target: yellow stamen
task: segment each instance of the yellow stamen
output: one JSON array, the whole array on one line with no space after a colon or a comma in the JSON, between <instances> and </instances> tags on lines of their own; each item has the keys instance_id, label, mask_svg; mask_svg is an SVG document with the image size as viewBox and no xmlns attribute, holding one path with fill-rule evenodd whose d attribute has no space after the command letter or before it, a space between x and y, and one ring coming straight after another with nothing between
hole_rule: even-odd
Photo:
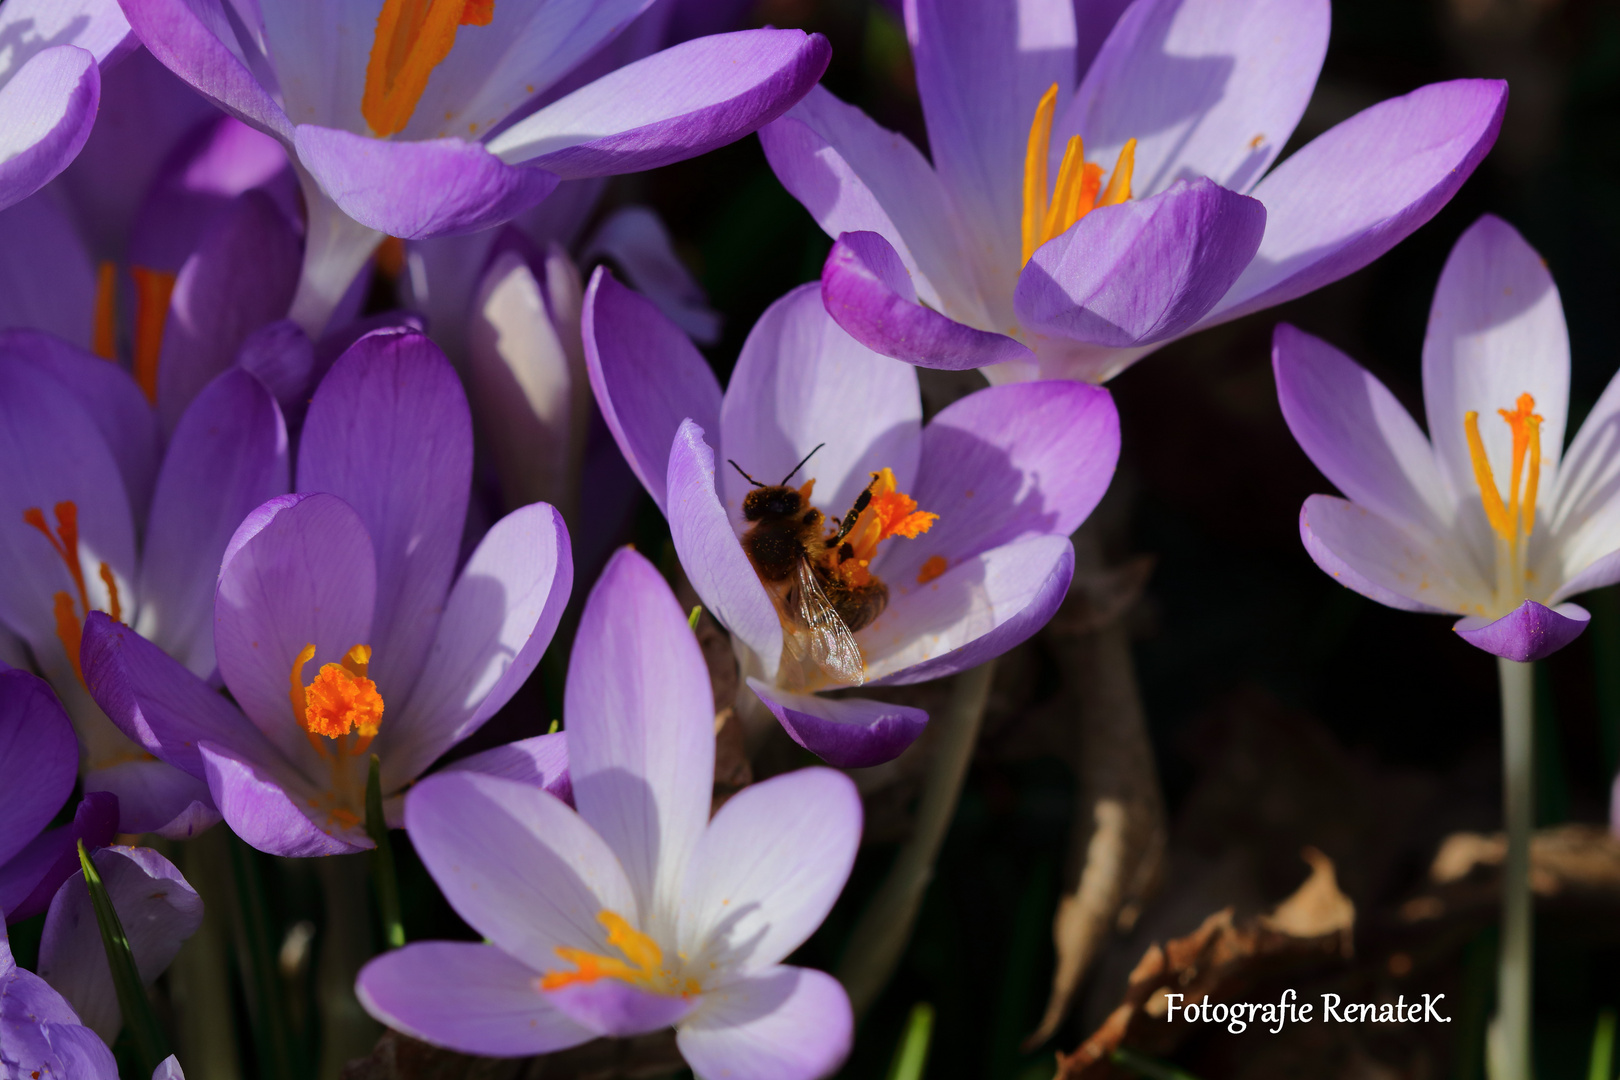
<instances>
[{"instance_id":1,"label":"yellow stamen","mask_svg":"<svg viewBox=\"0 0 1620 1080\"><path fill-rule=\"evenodd\" d=\"M1478 412L1468 410L1464 417L1465 433L1475 480L1479 488L1482 505L1490 526L1503 540L1516 547L1521 538L1527 538L1533 531L1541 461L1540 428L1543 418L1533 412L1534 400L1530 394L1520 394L1514 410L1498 409L1500 416L1508 423L1512 433L1511 469L1507 497L1505 501L1495 481L1478 428Z\"/></svg>"},{"instance_id":2,"label":"yellow stamen","mask_svg":"<svg viewBox=\"0 0 1620 1080\"><path fill-rule=\"evenodd\" d=\"M103 260L98 264L93 314L92 341L92 352L105 359L113 360L117 359L117 334L116 311L117 273L115 264L110 260Z\"/></svg>"},{"instance_id":3,"label":"yellow stamen","mask_svg":"<svg viewBox=\"0 0 1620 1080\"><path fill-rule=\"evenodd\" d=\"M362 114L375 135L385 138L404 129L409 122L435 68L450 55L459 25L488 25L494 17L494 0L387 0L377 20L374 42L369 58L361 106Z\"/></svg>"},{"instance_id":4,"label":"yellow stamen","mask_svg":"<svg viewBox=\"0 0 1620 1080\"><path fill-rule=\"evenodd\" d=\"M598 920L607 930L607 945L618 950L624 959L567 947L557 947L555 951L561 959L574 965L574 971L555 971L544 974L539 981L541 990L555 990L575 985L589 984L604 978L615 978L635 986L662 994L688 996L702 991L697 980L680 978L665 966L662 950L655 940L634 928L629 922L615 912L604 910L598 913Z\"/></svg>"},{"instance_id":5,"label":"yellow stamen","mask_svg":"<svg viewBox=\"0 0 1620 1080\"><path fill-rule=\"evenodd\" d=\"M1041 245L1066 232L1095 207L1116 205L1131 198L1136 140L1128 140L1122 148L1106 189L1101 191L1103 170L1099 165L1084 163L1084 145L1079 135L1069 138L1056 182L1048 201L1048 159L1058 88L1055 82L1041 99L1032 122L1026 148L1021 224L1022 258L1026 264Z\"/></svg>"},{"instance_id":6,"label":"yellow stamen","mask_svg":"<svg viewBox=\"0 0 1620 1080\"><path fill-rule=\"evenodd\" d=\"M1059 87L1055 82L1044 95L1037 107L1027 142L1024 178L1024 195L1022 217L1023 260L1026 264L1041 243L1046 210L1048 187L1048 159L1051 130Z\"/></svg>"},{"instance_id":7,"label":"yellow stamen","mask_svg":"<svg viewBox=\"0 0 1620 1080\"><path fill-rule=\"evenodd\" d=\"M1098 202L1099 206L1109 206L1123 203L1132 197L1132 182L1134 170L1134 153L1136 146L1136 139L1132 138L1127 140L1121 150L1107 188Z\"/></svg>"},{"instance_id":8,"label":"yellow stamen","mask_svg":"<svg viewBox=\"0 0 1620 1080\"><path fill-rule=\"evenodd\" d=\"M134 265L130 271L135 286L136 302L134 315L132 368L135 379L150 403L156 404L158 381L158 370L166 321L176 277L174 273Z\"/></svg>"}]
</instances>

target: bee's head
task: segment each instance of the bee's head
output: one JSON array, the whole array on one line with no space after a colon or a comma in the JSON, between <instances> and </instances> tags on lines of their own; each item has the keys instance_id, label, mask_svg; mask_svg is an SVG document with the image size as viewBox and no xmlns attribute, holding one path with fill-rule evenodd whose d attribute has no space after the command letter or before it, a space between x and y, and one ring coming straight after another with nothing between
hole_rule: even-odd
<instances>
[{"instance_id":1,"label":"bee's head","mask_svg":"<svg viewBox=\"0 0 1620 1080\"><path fill-rule=\"evenodd\" d=\"M805 504L798 490L785 486L766 486L749 491L744 498L742 506L745 519L751 522L766 520L778 520L796 515Z\"/></svg>"}]
</instances>

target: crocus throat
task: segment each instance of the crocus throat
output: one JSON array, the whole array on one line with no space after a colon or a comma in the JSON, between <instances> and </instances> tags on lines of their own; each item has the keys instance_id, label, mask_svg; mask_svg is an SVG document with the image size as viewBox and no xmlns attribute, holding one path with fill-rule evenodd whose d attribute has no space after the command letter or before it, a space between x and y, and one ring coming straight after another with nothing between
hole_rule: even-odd
<instances>
[{"instance_id":1,"label":"crocus throat","mask_svg":"<svg viewBox=\"0 0 1620 1080\"><path fill-rule=\"evenodd\" d=\"M76 503L70 500L56 503L53 508L57 529L52 531L41 508L28 508L23 515L24 522L41 533L68 570L76 592L78 607L67 590L54 593L54 612L56 631L76 675L83 682L80 657L83 623L92 609L78 547L79 539ZM106 562L99 562L99 576L105 587L109 599L107 614L116 621L121 621L122 607L115 576Z\"/></svg>"},{"instance_id":2,"label":"crocus throat","mask_svg":"<svg viewBox=\"0 0 1620 1080\"><path fill-rule=\"evenodd\" d=\"M1066 147L1055 186L1048 188L1050 140L1059 88L1055 82L1039 102L1029 132L1024 171L1022 226L1022 262L1026 264L1041 245L1067 231L1094 208L1119 204L1130 199L1136 139L1128 139L1121 149L1105 189L1101 165L1084 163L1083 140L1077 135L1071 137Z\"/></svg>"},{"instance_id":3,"label":"crocus throat","mask_svg":"<svg viewBox=\"0 0 1620 1080\"><path fill-rule=\"evenodd\" d=\"M308 684L303 683L303 668L314 658L315 646L307 643L295 660L289 676L289 695L293 713L318 755L331 766L329 805L324 807L330 819L348 828L360 823L364 781L352 763L365 755L378 731L384 710L383 698L367 672L372 650L368 645L356 644L339 663L326 663Z\"/></svg>"},{"instance_id":4,"label":"crocus throat","mask_svg":"<svg viewBox=\"0 0 1620 1080\"><path fill-rule=\"evenodd\" d=\"M1525 565L1529 538L1533 530L1541 464L1540 426L1544 418L1534 412L1534 397L1525 392L1517 397L1514 410L1498 409L1498 413L1509 426L1512 434L1511 468L1506 499L1498 488L1480 435L1477 411L1466 411L1464 421L1472 467L1485 515L1497 539L1498 604L1507 611L1525 599L1525 583L1530 574Z\"/></svg>"},{"instance_id":5,"label":"crocus throat","mask_svg":"<svg viewBox=\"0 0 1620 1080\"><path fill-rule=\"evenodd\" d=\"M560 946L555 951L561 959L576 966L574 971L553 971L545 974L537 981L540 989L549 991L594 982L604 978L613 978L660 995L688 997L703 992L698 980L688 978L665 966L663 950L651 937L637 930L623 917L609 910L602 910L596 917L607 931L607 946L618 951L623 958Z\"/></svg>"},{"instance_id":6,"label":"crocus throat","mask_svg":"<svg viewBox=\"0 0 1620 1080\"><path fill-rule=\"evenodd\" d=\"M360 112L376 136L387 137L404 129L412 117L434 69L449 56L460 25L487 26L493 21L495 0L386 0L376 24L374 41L369 58Z\"/></svg>"},{"instance_id":7,"label":"crocus throat","mask_svg":"<svg viewBox=\"0 0 1620 1080\"><path fill-rule=\"evenodd\" d=\"M899 490L895 476L889 467L872 473L872 481L868 488L871 498L837 548L828 550L825 567L840 578L846 585L857 588L869 585L875 580L868 567L882 542L896 536L913 539L927 532L938 518L937 514L917 510L917 501Z\"/></svg>"}]
</instances>

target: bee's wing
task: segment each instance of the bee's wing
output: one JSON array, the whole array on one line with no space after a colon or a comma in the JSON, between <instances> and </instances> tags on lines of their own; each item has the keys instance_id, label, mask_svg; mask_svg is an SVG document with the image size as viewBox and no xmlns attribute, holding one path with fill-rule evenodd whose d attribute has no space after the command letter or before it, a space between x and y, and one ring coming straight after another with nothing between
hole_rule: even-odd
<instances>
[{"instance_id":1,"label":"bee's wing","mask_svg":"<svg viewBox=\"0 0 1620 1080\"><path fill-rule=\"evenodd\" d=\"M797 587L792 593L790 614L800 630L801 641L790 641L791 651L802 656L800 645L807 646L810 658L824 671L840 684L859 686L865 682L865 663L859 645L823 590L808 559L801 559L796 566Z\"/></svg>"}]
</instances>

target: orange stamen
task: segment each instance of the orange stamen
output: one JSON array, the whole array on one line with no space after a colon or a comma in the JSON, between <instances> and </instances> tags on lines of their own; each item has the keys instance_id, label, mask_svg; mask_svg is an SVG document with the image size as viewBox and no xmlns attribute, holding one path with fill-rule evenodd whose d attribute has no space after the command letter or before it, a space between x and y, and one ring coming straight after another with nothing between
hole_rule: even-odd
<instances>
[{"instance_id":1,"label":"orange stamen","mask_svg":"<svg viewBox=\"0 0 1620 1080\"><path fill-rule=\"evenodd\" d=\"M1495 481L1478 428L1478 412L1465 412L1464 424L1473 472L1487 519L1493 530L1505 541L1516 546L1521 538L1530 536L1533 531L1541 461L1540 428L1543 418L1534 413L1534 398L1528 393L1519 395L1513 410L1499 409L1499 414L1509 425L1512 435L1511 466L1507 499L1503 497Z\"/></svg>"},{"instance_id":2,"label":"orange stamen","mask_svg":"<svg viewBox=\"0 0 1620 1080\"><path fill-rule=\"evenodd\" d=\"M113 360L117 359L117 334L116 311L117 276L116 265L110 260L103 260L98 264L93 314L92 341L92 352L105 359Z\"/></svg>"},{"instance_id":3,"label":"orange stamen","mask_svg":"<svg viewBox=\"0 0 1620 1080\"><path fill-rule=\"evenodd\" d=\"M488 25L493 19L494 0L386 0L377 22L373 46L369 58L361 106L362 114L375 135L385 138L404 129L409 122L435 68L450 55L459 25Z\"/></svg>"},{"instance_id":4,"label":"orange stamen","mask_svg":"<svg viewBox=\"0 0 1620 1080\"><path fill-rule=\"evenodd\" d=\"M1051 131L1059 85L1054 83L1043 96L1038 105L1031 125L1026 151L1022 221L1023 260L1026 264L1042 241L1043 226L1047 211L1048 175L1048 160Z\"/></svg>"},{"instance_id":5,"label":"orange stamen","mask_svg":"<svg viewBox=\"0 0 1620 1080\"><path fill-rule=\"evenodd\" d=\"M1131 198L1136 140L1128 140L1122 148L1105 191L1102 187L1103 169L1098 165L1085 163L1082 138L1073 135L1066 146L1055 185L1048 201L1048 160L1058 87L1054 82L1037 106L1026 145L1021 232L1023 263L1027 263L1041 245L1064 233L1095 207L1116 205Z\"/></svg>"},{"instance_id":6,"label":"orange stamen","mask_svg":"<svg viewBox=\"0 0 1620 1080\"><path fill-rule=\"evenodd\" d=\"M174 273L134 265L131 270L136 296L132 366L134 377L150 403L156 404L158 371L166 322L176 278Z\"/></svg>"},{"instance_id":7,"label":"orange stamen","mask_svg":"<svg viewBox=\"0 0 1620 1080\"><path fill-rule=\"evenodd\" d=\"M393 236L387 236L380 241L376 249L374 258L378 271L390 280L397 280L405 268L406 254L403 240Z\"/></svg>"},{"instance_id":8,"label":"orange stamen","mask_svg":"<svg viewBox=\"0 0 1620 1080\"><path fill-rule=\"evenodd\" d=\"M880 543L895 536L911 539L927 532L938 518L937 514L917 511L917 502L899 489L891 469L885 468L872 474L873 480L868 489L873 497L856 520L839 549L828 553L834 567L848 585L858 587L868 584L872 579L868 568ZM850 556L841 558L840 553L846 545Z\"/></svg>"},{"instance_id":9,"label":"orange stamen","mask_svg":"<svg viewBox=\"0 0 1620 1080\"><path fill-rule=\"evenodd\" d=\"M560 958L574 965L576 970L548 972L539 979L541 990L554 990L574 985L588 984L603 978L614 978L657 993L687 996L702 991L696 980L682 980L664 966L663 951L651 937L637 930L622 916L604 909L596 918L607 930L607 945L623 953L624 959L567 947L557 947L555 951Z\"/></svg>"},{"instance_id":10,"label":"orange stamen","mask_svg":"<svg viewBox=\"0 0 1620 1080\"><path fill-rule=\"evenodd\" d=\"M47 525L42 509L35 507L24 511L24 522L41 532L64 563L74 582L82 609L87 613L90 609L86 585L78 553L77 506L72 500L55 503L53 509L57 522L57 531L54 535Z\"/></svg>"},{"instance_id":11,"label":"orange stamen","mask_svg":"<svg viewBox=\"0 0 1620 1080\"><path fill-rule=\"evenodd\" d=\"M83 678L80 660L80 653L82 638L82 625L74 607L71 597L64 591L59 591L54 594L54 613L57 634L76 675L83 684Z\"/></svg>"},{"instance_id":12,"label":"orange stamen","mask_svg":"<svg viewBox=\"0 0 1620 1080\"><path fill-rule=\"evenodd\" d=\"M108 615L116 622L121 622L121 604L116 580L114 575L107 563L103 561L99 565L99 575L107 590L109 597L109 604Z\"/></svg>"}]
</instances>

